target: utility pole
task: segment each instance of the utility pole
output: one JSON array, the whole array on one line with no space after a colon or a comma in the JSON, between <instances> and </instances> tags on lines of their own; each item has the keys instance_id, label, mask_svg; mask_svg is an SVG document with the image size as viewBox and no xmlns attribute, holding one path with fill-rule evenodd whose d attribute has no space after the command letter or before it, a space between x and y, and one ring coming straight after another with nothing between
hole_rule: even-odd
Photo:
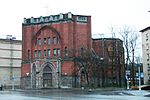
<instances>
[{"instance_id":1,"label":"utility pole","mask_svg":"<svg viewBox=\"0 0 150 100\"><path fill-rule=\"evenodd\" d=\"M141 72L140 68L141 68L140 58L138 57L136 57L137 62L138 72L139 84L139 92L141 89Z\"/></svg>"}]
</instances>

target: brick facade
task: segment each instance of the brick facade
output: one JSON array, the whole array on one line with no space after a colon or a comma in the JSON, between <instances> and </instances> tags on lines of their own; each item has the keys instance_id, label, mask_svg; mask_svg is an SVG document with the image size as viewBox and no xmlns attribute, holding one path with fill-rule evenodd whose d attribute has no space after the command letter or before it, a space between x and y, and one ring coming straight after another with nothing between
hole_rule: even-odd
<instances>
[{"instance_id":1,"label":"brick facade","mask_svg":"<svg viewBox=\"0 0 150 100\"><path fill-rule=\"evenodd\" d=\"M95 52L101 59L103 63L102 66L104 68L105 78L106 79L105 82L106 85L111 86L113 81L113 84L118 85L119 85L119 81L121 86L125 85L125 75L124 54L123 41L119 39L115 38L101 38L99 39L93 39L92 45L94 50L95 50Z\"/></svg>"},{"instance_id":2,"label":"brick facade","mask_svg":"<svg viewBox=\"0 0 150 100\"><path fill-rule=\"evenodd\" d=\"M37 87L41 88L46 87L44 88L51 87L59 87L64 85L65 86L72 87L72 76L74 65L71 58L78 54L75 51L81 48L81 47L90 48L92 47L91 34L91 16L74 15L70 13L66 13L68 14L63 14L47 16L38 18L33 18L33 17L26 19L25 17L24 22L22 25L22 37L23 41L22 50L22 88L26 88L26 85L24 81L27 79L31 85L28 87L31 88ZM43 71L45 67L50 68L48 73ZM64 79L68 81L68 83L63 83ZM50 75L52 77L47 77L46 75ZM45 78L44 80L44 76L45 74ZM65 78L63 78L64 75ZM34 68L32 67L35 66Z\"/></svg>"},{"instance_id":3,"label":"brick facade","mask_svg":"<svg viewBox=\"0 0 150 100\"><path fill-rule=\"evenodd\" d=\"M99 56L104 58L109 62L108 51L106 55L104 55L103 51L104 47L102 47L102 41L100 40L92 40L91 35L91 16L78 15L74 15L70 13L65 13L67 14L52 15L43 17L35 18L31 17L31 18L24 19L24 23L22 25L22 37L23 41L22 50L22 67L21 82L22 88L52 88L75 87L80 87L84 85L85 87L85 78L84 74L83 76L81 75L85 73L81 69L77 70L77 65L75 61L74 63L74 58L80 56L79 54L79 50L83 48L85 48L89 50L94 50ZM119 57L121 57L120 61L118 65L114 65L115 75L114 73L114 78L117 78L117 82L119 81L123 82L124 76L123 55L124 55L122 50L118 55L122 55ZM107 75L109 78L112 74L111 73L111 65L107 65L109 66L107 70ZM117 39L118 43L122 44L120 46L115 49L123 48L122 43L122 41ZM105 43L109 44L113 41L108 39ZM120 80L119 75L121 75L122 80ZM106 49L110 49L112 48L108 48ZM116 72L121 72L119 73Z\"/></svg>"}]
</instances>

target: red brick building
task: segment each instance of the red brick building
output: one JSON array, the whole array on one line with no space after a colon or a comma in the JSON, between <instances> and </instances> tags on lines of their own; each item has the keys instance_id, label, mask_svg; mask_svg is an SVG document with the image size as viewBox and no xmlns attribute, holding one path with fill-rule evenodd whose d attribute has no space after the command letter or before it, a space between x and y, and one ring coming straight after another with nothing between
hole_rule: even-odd
<instances>
[{"instance_id":1,"label":"red brick building","mask_svg":"<svg viewBox=\"0 0 150 100\"><path fill-rule=\"evenodd\" d=\"M81 75L83 71L79 70L75 73L77 66L75 62L74 63L74 58L79 56L79 51L83 48L85 48L91 50L93 49L100 57L102 57L106 64L104 66L108 68L104 70L108 72L106 76L110 79L105 81L110 81L111 76L111 64L113 65L113 70L115 70L112 78L118 80L113 82L123 81L124 77L124 71L123 67L124 62L123 55L124 55L123 51L121 51L123 48L122 41L118 39L116 39L118 45L117 46L116 51L115 61L121 61L115 65L111 63L110 62L108 52L111 53L111 44L113 40L109 39L104 39L106 40L102 48L102 40L100 39L96 40L91 38L91 16L77 15L73 15L73 14L69 12L70 13L56 15L52 15L43 17L42 16L38 18L30 17L32 18L25 18L23 23L22 26L22 43L23 41L22 48L22 58L21 81L21 87L24 88L49 88L54 87L52 88L67 87L80 87L81 85L81 81L85 81L85 77ZM103 48L107 46L108 44L108 48ZM119 80L121 76L122 80ZM107 53L105 52L108 51ZM120 71L117 70L122 70Z\"/></svg>"},{"instance_id":2,"label":"red brick building","mask_svg":"<svg viewBox=\"0 0 150 100\"><path fill-rule=\"evenodd\" d=\"M100 58L102 62L102 63L101 67L103 67L104 81L105 86L112 86L112 84L119 86L121 86L125 85L125 69L124 62L125 64L124 55L123 41L117 38L100 38L98 39L93 39L92 46L95 51L95 52Z\"/></svg>"},{"instance_id":3,"label":"red brick building","mask_svg":"<svg viewBox=\"0 0 150 100\"><path fill-rule=\"evenodd\" d=\"M24 18L24 22L22 25L22 37L23 41L22 48L22 69L21 80L22 88L37 88L58 87L64 87L62 86L73 87L74 83L72 73L73 75L73 70L75 66L73 60L72 62L72 58L76 55L77 55L76 50L80 49L82 47L88 48L92 48L91 29L91 16L75 15L71 14L73 13L69 13L63 14L62 13L58 15L53 15L42 17L36 18L30 17L32 18Z\"/></svg>"}]
</instances>

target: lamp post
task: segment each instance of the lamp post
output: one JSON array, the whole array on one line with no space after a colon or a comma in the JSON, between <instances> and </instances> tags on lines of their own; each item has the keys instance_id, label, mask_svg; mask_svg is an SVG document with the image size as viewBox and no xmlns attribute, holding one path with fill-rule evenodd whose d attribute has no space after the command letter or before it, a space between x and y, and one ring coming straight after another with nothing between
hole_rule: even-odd
<instances>
[{"instance_id":1,"label":"lamp post","mask_svg":"<svg viewBox=\"0 0 150 100\"><path fill-rule=\"evenodd\" d=\"M7 38L10 42L10 78L12 85L12 90L14 90L14 80L13 67L13 40L17 39L15 38L17 37L13 37L12 35L7 35Z\"/></svg>"},{"instance_id":2,"label":"lamp post","mask_svg":"<svg viewBox=\"0 0 150 100\"><path fill-rule=\"evenodd\" d=\"M127 90L129 90L129 82L128 75L126 75L127 85Z\"/></svg>"},{"instance_id":3,"label":"lamp post","mask_svg":"<svg viewBox=\"0 0 150 100\"><path fill-rule=\"evenodd\" d=\"M139 90L141 90L141 75L140 68L141 66L140 65L138 66L139 76L138 74L139 78Z\"/></svg>"},{"instance_id":4,"label":"lamp post","mask_svg":"<svg viewBox=\"0 0 150 100\"><path fill-rule=\"evenodd\" d=\"M105 81L104 83L105 79L105 75L104 77L105 73L104 66L103 67L104 58L102 58L104 57L100 58L101 63L102 75L101 73L102 84L101 82L103 88L105 85L104 86Z\"/></svg>"}]
</instances>

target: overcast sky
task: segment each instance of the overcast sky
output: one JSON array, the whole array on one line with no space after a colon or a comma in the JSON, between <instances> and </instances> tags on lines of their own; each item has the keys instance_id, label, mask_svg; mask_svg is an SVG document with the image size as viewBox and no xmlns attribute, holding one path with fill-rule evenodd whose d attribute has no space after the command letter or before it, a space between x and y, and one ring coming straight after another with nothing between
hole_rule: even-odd
<instances>
[{"instance_id":1,"label":"overcast sky","mask_svg":"<svg viewBox=\"0 0 150 100\"><path fill-rule=\"evenodd\" d=\"M6 35L11 34L19 39L21 39L22 33L22 24L24 17L29 18L33 16L34 17L53 15L61 13L65 13L72 12L73 14L84 15L91 15L92 17L92 34L110 33L109 32L111 31L109 29L111 26L118 27L125 25L131 26L135 28L138 31L148 26L149 26L150 20L150 12L148 12L150 9L150 0L1 0L0 3L0 13L1 11L0 18L0 38L4 38Z\"/></svg>"}]
</instances>

